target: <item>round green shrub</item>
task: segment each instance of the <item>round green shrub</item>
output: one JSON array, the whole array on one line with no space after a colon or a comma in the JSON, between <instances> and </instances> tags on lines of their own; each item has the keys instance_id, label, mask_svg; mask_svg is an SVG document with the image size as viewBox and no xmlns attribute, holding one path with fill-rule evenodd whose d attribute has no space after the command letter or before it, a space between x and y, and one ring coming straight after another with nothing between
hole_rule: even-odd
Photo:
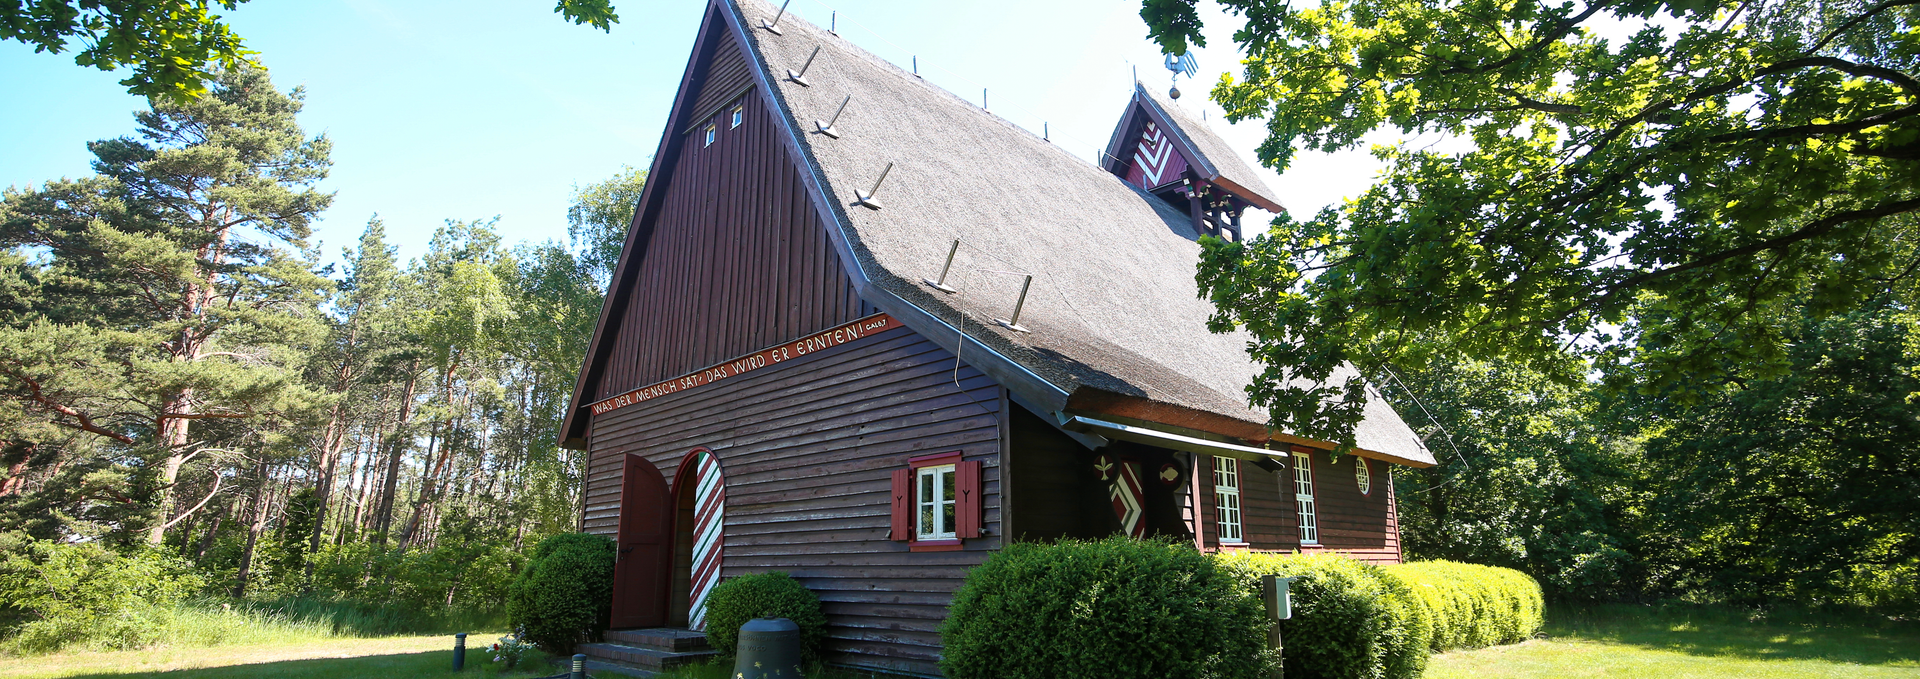
<instances>
[{"instance_id":1,"label":"round green shrub","mask_svg":"<svg viewBox=\"0 0 1920 679\"><path fill-rule=\"evenodd\" d=\"M784 572L773 571L729 578L714 587L707 599L705 619L708 643L728 657L736 653L739 627L757 617L788 618L799 627L803 658L809 665L818 661L821 643L825 636L826 621L817 596Z\"/></svg>"},{"instance_id":2,"label":"round green shrub","mask_svg":"<svg viewBox=\"0 0 1920 679\"><path fill-rule=\"evenodd\" d=\"M1284 554L1229 552L1215 557L1222 567L1235 575L1250 592L1259 592L1261 575L1273 574L1296 577L1290 588L1292 603L1291 618L1281 622L1288 675L1320 677L1357 677L1391 679L1410 679L1420 676L1427 664L1432 623L1409 585L1382 572L1381 568L1334 554Z\"/></svg>"},{"instance_id":3,"label":"round green shrub","mask_svg":"<svg viewBox=\"0 0 1920 679\"><path fill-rule=\"evenodd\" d=\"M1431 646L1434 650L1481 647L1523 641L1537 632L1543 624L1544 598L1538 582L1524 573L1511 569L1437 560L1390 565L1384 569L1404 581L1434 622Z\"/></svg>"},{"instance_id":4,"label":"round green shrub","mask_svg":"<svg viewBox=\"0 0 1920 679\"><path fill-rule=\"evenodd\" d=\"M1257 596L1189 544L1115 537L1093 542L1068 540L1052 544L1020 543L1010 544L970 571L954 598L941 632L944 648L940 665L944 674L955 679L1056 679L1060 677L1153 678L1230 678L1262 676L1271 658L1265 647L1266 621Z\"/></svg>"},{"instance_id":5,"label":"round green shrub","mask_svg":"<svg viewBox=\"0 0 1920 679\"><path fill-rule=\"evenodd\" d=\"M579 533L566 533L548 537L537 545L525 568L509 585L507 608L510 622L517 630L524 630L523 637L550 653L569 654L575 644L595 639L607 628L610 612L616 544L606 537Z\"/></svg>"}]
</instances>

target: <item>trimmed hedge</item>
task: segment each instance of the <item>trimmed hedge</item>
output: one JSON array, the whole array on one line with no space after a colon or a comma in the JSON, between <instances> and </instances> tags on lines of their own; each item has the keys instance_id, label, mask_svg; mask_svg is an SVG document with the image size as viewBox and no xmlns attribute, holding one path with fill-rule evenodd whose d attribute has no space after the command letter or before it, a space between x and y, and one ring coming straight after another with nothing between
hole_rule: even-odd
<instances>
[{"instance_id":1,"label":"trimmed hedge","mask_svg":"<svg viewBox=\"0 0 1920 679\"><path fill-rule=\"evenodd\" d=\"M1116 537L1096 541L1064 540L1053 544L1013 543L971 570L955 595L941 632L944 647L940 667L945 675L954 679L1056 679L1061 677L1146 678L1262 678L1271 656L1265 649L1265 619L1258 598L1228 571L1186 543Z\"/></svg>"},{"instance_id":2,"label":"trimmed hedge","mask_svg":"<svg viewBox=\"0 0 1920 679\"><path fill-rule=\"evenodd\" d=\"M568 654L576 643L596 639L608 628L616 547L613 541L603 536L580 533L563 533L546 538L537 545L525 568L509 585L507 608L510 622L523 638L551 653Z\"/></svg>"},{"instance_id":3,"label":"trimmed hedge","mask_svg":"<svg viewBox=\"0 0 1920 679\"><path fill-rule=\"evenodd\" d=\"M706 633L709 643L726 656L736 655L739 627L757 617L779 617L791 620L799 627L803 656L808 665L818 661L821 642L825 636L826 621L817 596L783 571L772 571L729 578L715 586L706 601Z\"/></svg>"},{"instance_id":4,"label":"trimmed hedge","mask_svg":"<svg viewBox=\"0 0 1920 679\"><path fill-rule=\"evenodd\" d=\"M1431 649L1436 650L1479 647L1523 641L1539 631L1543 623L1544 600L1541 588L1533 578L1516 570L1440 560L1409 563L1384 567L1384 572L1403 581L1435 621Z\"/></svg>"},{"instance_id":5,"label":"trimmed hedge","mask_svg":"<svg viewBox=\"0 0 1920 679\"><path fill-rule=\"evenodd\" d=\"M1433 623L1431 615L1406 582L1383 573L1381 568L1334 554L1289 554L1230 552L1216 556L1216 561L1240 581L1242 587L1257 597L1262 575L1275 574L1298 577L1291 585L1292 617L1281 624L1288 675L1409 679L1420 676L1427 664Z\"/></svg>"}]
</instances>

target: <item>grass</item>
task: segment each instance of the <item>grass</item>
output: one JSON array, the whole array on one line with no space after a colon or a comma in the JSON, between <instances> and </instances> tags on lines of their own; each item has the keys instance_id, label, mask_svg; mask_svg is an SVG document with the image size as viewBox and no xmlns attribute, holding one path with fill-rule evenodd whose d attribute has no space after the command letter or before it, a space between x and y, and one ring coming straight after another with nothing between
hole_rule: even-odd
<instances>
[{"instance_id":1,"label":"grass","mask_svg":"<svg viewBox=\"0 0 1920 679\"><path fill-rule=\"evenodd\" d=\"M1550 610L1544 637L1513 645L1436 654L1425 676L1430 679L1525 679L1555 677L1586 678L1679 679L1731 677L1771 678L1920 678L1920 624L1830 614L1786 613L1759 617L1743 611L1722 608L1678 605L1656 606L1604 605Z\"/></svg>"},{"instance_id":2,"label":"grass","mask_svg":"<svg viewBox=\"0 0 1920 679\"><path fill-rule=\"evenodd\" d=\"M554 673L537 653L531 653L514 673L495 673L491 660L476 647L486 645L505 632L470 635L466 672L456 674L451 671L452 635L405 636L365 639L335 638L283 640L271 643L232 644L208 648L170 646L138 651L87 651L38 656L0 658L0 679L76 679L153 677L157 679L235 679L265 677L293 679L402 678L525 679Z\"/></svg>"}]
</instances>

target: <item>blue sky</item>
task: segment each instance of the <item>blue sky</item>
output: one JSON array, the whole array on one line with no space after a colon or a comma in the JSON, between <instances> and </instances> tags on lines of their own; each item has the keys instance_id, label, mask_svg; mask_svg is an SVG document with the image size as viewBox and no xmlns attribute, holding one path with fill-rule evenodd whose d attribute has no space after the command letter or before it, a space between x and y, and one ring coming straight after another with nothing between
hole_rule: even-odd
<instances>
[{"instance_id":1,"label":"blue sky","mask_svg":"<svg viewBox=\"0 0 1920 679\"><path fill-rule=\"evenodd\" d=\"M420 255L433 229L449 218L499 218L508 242L565 239L565 208L574 186L604 179L625 165L648 166L706 5L697 1L615 2L623 19L610 34L567 23L551 12L551 0L254 0L227 16L282 87L305 86L304 128L332 138L334 168L322 187L338 193L314 235L332 260L378 212L405 258ZM1050 124L1053 139L1086 158L1105 142L1129 96L1134 67L1149 86L1165 89L1169 77L1138 16L1138 0L1046 2L991 0L960 4L853 0L792 0L788 11L823 26L837 9L839 32L866 49L904 66L917 54L923 76L971 100L987 87L990 110L1032 130ZM85 142L132 133L132 112L145 106L116 82L125 75L77 67L69 55L34 54L27 46L6 42L0 50L0 186L22 186L90 173ZM1266 177L1297 217L1365 189L1379 166L1361 151L1333 155L1303 154L1286 177ZM1241 23L1207 2L1209 47L1198 51L1199 83L1181 81L1185 105L1212 109L1211 122L1249 161L1262 133L1257 123L1228 126L1203 96L1208 84L1238 64L1230 34Z\"/></svg>"}]
</instances>

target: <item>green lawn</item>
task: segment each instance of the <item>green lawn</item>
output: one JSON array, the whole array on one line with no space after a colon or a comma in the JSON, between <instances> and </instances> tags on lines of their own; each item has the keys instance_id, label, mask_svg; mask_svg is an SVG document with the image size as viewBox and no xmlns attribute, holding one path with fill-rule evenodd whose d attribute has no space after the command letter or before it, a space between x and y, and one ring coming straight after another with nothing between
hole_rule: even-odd
<instances>
[{"instance_id":1,"label":"green lawn","mask_svg":"<svg viewBox=\"0 0 1920 679\"><path fill-rule=\"evenodd\" d=\"M1779 616L1758 620L1721 608L1608 606L1550 611L1545 637L1514 645L1436 655L1426 676L1432 679L1488 679L1616 677L1633 679L1902 677L1920 679L1920 624L1817 616ZM0 679L72 679L148 677L163 679L235 679L259 677L302 679L528 678L560 671L531 656L523 672L496 674L488 657L478 648L469 649L467 673L450 672L451 635L371 638L295 639L280 643L193 647L179 646L127 652L81 652L29 657L0 657ZM729 674L723 663L675 672L675 679L717 679ZM816 679L865 679L866 674L834 670ZM498 637L497 633L475 633L469 639L477 648Z\"/></svg>"},{"instance_id":2,"label":"green lawn","mask_svg":"<svg viewBox=\"0 0 1920 679\"><path fill-rule=\"evenodd\" d=\"M157 679L247 679L266 677L293 679L416 679L461 677L470 678L521 679L555 673L537 653L530 654L521 671L495 674L489 657L475 647L467 650L468 671L458 674L451 672L452 635L371 638L301 639L287 643L162 648L139 651L65 653L30 657L0 657L0 679L72 679L153 677ZM503 633L471 634L469 645L480 646L497 638Z\"/></svg>"},{"instance_id":3,"label":"green lawn","mask_svg":"<svg viewBox=\"0 0 1920 679\"><path fill-rule=\"evenodd\" d=\"M1615 677L1641 679L1748 677L1759 679L1920 677L1920 625L1828 616L1781 616L1756 620L1738 612L1711 608L1610 605L1583 609L1550 611L1544 638L1508 646L1452 652L1435 656L1426 676L1432 679L1490 679Z\"/></svg>"}]
</instances>

